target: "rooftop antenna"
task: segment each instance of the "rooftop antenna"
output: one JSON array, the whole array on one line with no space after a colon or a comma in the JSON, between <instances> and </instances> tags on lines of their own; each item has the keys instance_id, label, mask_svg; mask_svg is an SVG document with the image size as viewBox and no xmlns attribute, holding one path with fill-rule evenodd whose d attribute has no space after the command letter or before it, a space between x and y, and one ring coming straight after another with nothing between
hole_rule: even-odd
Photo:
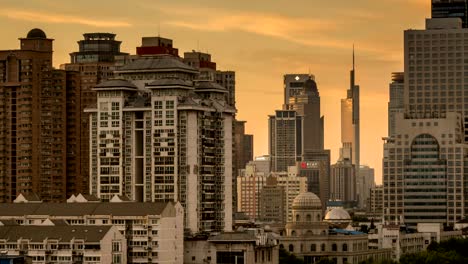
<instances>
[{"instance_id":1,"label":"rooftop antenna","mask_svg":"<svg viewBox=\"0 0 468 264\"><path fill-rule=\"evenodd\" d=\"M158 37L160 37L160 23L158 20Z\"/></svg>"}]
</instances>

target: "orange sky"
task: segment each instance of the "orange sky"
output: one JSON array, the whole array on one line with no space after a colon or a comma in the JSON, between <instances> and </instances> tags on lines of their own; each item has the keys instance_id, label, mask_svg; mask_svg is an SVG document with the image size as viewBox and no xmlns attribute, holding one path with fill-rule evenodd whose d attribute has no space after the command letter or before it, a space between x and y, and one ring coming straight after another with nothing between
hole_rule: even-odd
<instances>
[{"instance_id":1,"label":"orange sky","mask_svg":"<svg viewBox=\"0 0 468 264\"><path fill-rule=\"evenodd\" d=\"M195 49L211 53L220 70L236 70L238 119L247 120L247 133L254 133L255 155L268 154L268 137L267 116L280 108L283 98L282 76L286 73L311 73L315 75L321 97L322 113L325 117L325 147L332 150L332 162L336 161L340 144L340 99L346 96L351 65L351 53L353 42L356 48L356 77L361 89L361 163L375 167L377 184L381 182L382 137L387 135L387 112L388 90L391 72L403 70L403 30L411 28L424 28L424 18L430 16L430 0L344 0L322 1L300 0L220 0L140 0L136 1L118 0L79 0L32 0L26 1L0 0L0 50L18 48L18 37L24 37L31 28L38 27L44 30L48 37L54 38L54 64L58 66L69 61L68 53L78 50L76 41L80 40L84 32L114 32L122 43L122 51L135 53L135 47L140 45L141 37L160 35L174 40L174 45L181 53Z\"/></svg>"}]
</instances>

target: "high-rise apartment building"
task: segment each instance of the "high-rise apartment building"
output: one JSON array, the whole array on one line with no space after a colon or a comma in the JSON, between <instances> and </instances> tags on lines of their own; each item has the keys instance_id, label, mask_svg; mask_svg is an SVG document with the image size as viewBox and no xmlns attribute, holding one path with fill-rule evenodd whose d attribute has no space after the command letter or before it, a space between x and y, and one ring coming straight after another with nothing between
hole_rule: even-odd
<instances>
[{"instance_id":1,"label":"high-rise apartment building","mask_svg":"<svg viewBox=\"0 0 468 264\"><path fill-rule=\"evenodd\" d=\"M382 185L381 185L373 187L370 191L370 195L368 201L367 212L371 214L375 217L380 217L382 216L384 211L383 207L384 203L383 196L384 198L384 190Z\"/></svg>"},{"instance_id":2,"label":"high-rise apartment building","mask_svg":"<svg viewBox=\"0 0 468 264\"><path fill-rule=\"evenodd\" d=\"M294 166L297 161L301 161L303 152L303 117L298 115L296 111L292 110L276 110L276 114L269 116L269 151L271 162L271 171L276 172L286 172L289 166Z\"/></svg>"},{"instance_id":3,"label":"high-rise apartment building","mask_svg":"<svg viewBox=\"0 0 468 264\"><path fill-rule=\"evenodd\" d=\"M255 160L249 161L250 162L246 165L255 165L257 171L262 172L266 175L269 175L271 171L270 170L270 158L268 155L264 155L262 156L258 156L253 159Z\"/></svg>"},{"instance_id":4,"label":"high-rise apartment building","mask_svg":"<svg viewBox=\"0 0 468 264\"><path fill-rule=\"evenodd\" d=\"M19 193L36 193L43 201L64 201L66 197L67 186L72 186L78 184L76 180L79 166L74 151L78 149L77 142L79 136L74 129L78 126L76 122L79 112L76 102L79 98L78 92L80 84L80 79L76 73L53 69L52 65L53 39L47 38L46 34L40 29L32 29L25 38L20 38L20 49L0 51L0 181L0 202L12 202Z\"/></svg>"},{"instance_id":5,"label":"high-rise apartment building","mask_svg":"<svg viewBox=\"0 0 468 264\"><path fill-rule=\"evenodd\" d=\"M462 24L464 28L468 27L468 4L466 0L432 0L431 11L432 18L452 18L454 17L462 19Z\"/></svg>"},{"instance_id":6,"label":"high-rise apartment building","mask_svg":"<svg viewBox=\"0 0 468 264\"><path fill-rule=\"evenodd\" d=\"M199 74L197 78L201 80L206 80L213 81L226 88L228 92L226 96L226 101L231 106L235 107L235 71L225 71L217 70L216 63L211 60L211 54L201 52L193 50L193 51L184 53L183 61L190 66L194 68L199 70Z\"/></svg>"},{"instance_id":7,"label":"high-rise apartment building","mask_svg":"<svg viewBox=\"0 0 468 264\"><path fill-rule=\"evenodd\" d=\"M284 186L279 186L275 177L269 176L266 181L266 185L262 189L260 195L260 201L259 205L260 209L260 220L271 223L276 224L283 227L286 222L287 211L286 210L286 195Z\"/></svg>"},{"instance_id":8,"label":"high-rise apartment building","mask_svg":"<svg viewBox=\"0 0 468 264\"><path fill-rule=\"evenodd\" d=\"M90 127L89 120L89 116L83 111L87 107L96 104L96 93L93 89L96 84L113 77L113 72L115 69L115 56L122 56L128 54L120 52L121 41L115 40L115 34L109 33L84 33L84 39L78 41L79 51L70 53L70 63L60 66L66 70L79 72L81 84L77 92L74 104L76 108L76 125L73 129L80 136L76 138L76 149L70 151L68 155L76 160L76 169L72 167L67 167L67 170L76 170L76 185L67 185L67 196L79 193L87 193L89 189L89 179L90 173L89 158L89 131Z\"/></svg>"},{"instance_id":9,"label":"high-rise apartment building","mask_svg":"<svg viewBox=\"0 0 468 264\"><path fill-rule=\"evenodd\" d=\"M268 175L258 171L257 170L255 165L247 165L245 169L240 170L240 174L237 178L237 212L244 212L251 220L259 219L260 213L260 208L259 204L260 198L260 194L263 188L266 184Z\"/></svg>"},{"instance_id":10,"label":"high-rise apartment building","mask_svg":"<svg viewBox=\"0 0 468 264\"><path fill-rule=\"evenodd\" d=\"M387 221L394 221L402 215L406 223L432 222L452 224L465 217L466 200L465 198L467 191L464 154L467 147L468 130L466 129L468 108L467 99L468 80L463 77L467 73L468 63L462 58L468 50L465 45L468 41L468 30L462 27L462 21L458 18L434 18L426 20L426 30L406 30L404 34L404 54L405 62L404 91L405 113L396 113L395 134L391 137L385 138L383 166L384 200L385 216Z\"/></svg>"},{"instance_id":11,"label":"high-rise apartment building","mask_svg":"<svg viewBox=\"0 0 468 264\"><path fill-rule=\"evenodd\" d=\"M121 67L114 73L121 78L101 83L94 88L97 92L97 108L90 108L91 138L91 185L90 192L107 201L116 194L125 195L136 201L179 201L185 208L185 225L191 232L230 230L232 226L232 174L233 122L235 110L225 102L227 90L214 82L206 81L195 81L198 71L184 63L176 56L164 54L137 58Z\"/></svg>"},{"instance_id":12,"label":"high-rise apartment building","mask_svg":"<svg viewBox=\"0 0 468 264\"><path fill-rule=\"evenodd\" d=\"M287 216L289 222L292 218L292 205L295 198L299 194L307 191L307 178L299 176L298 171L299 173L297 166L291 166L287 168L287 172L276 172L278 173L273 172L272 176L276 178L277 186L281 186L284 187L286 203L285 209Z\"/></svg>"},{"instance_id":13,"label":"high-rise apartment building","mask_svg":"<svg viewBox=\"0 0 468 264\"><path fill-rule=\"evenodd\" d=\"M392 74L392 82L389 86L389 91L388 114L388 135L392 137L395 133L395 126L396 128L395 119L396 113L404 113L404 72L396 72Z\"/></svg>"}]
</instances>

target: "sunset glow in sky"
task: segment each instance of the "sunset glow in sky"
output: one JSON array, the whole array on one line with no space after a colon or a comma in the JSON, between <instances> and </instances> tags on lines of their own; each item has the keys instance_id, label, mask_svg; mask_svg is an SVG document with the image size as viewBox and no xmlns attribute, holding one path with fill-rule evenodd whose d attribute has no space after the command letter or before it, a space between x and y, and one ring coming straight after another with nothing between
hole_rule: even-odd
<instances>
[{"instance_id":1,"label":"sunset glow in sky","mask_svg":"<svg viewBox=\"0 0 468 264\"><path fill-rule=\"evenodd\" d=\"M18 38L25 37L29 30L36 27L44 30L48 37L54 39L54 63L56 67L69 61L69 53L78 50L77 40L82 39L82 33L97 32L111 32L117 34L116 38L122 42L122 51L134 54L136 46L140 46L142 36L160 36L172 39L181 56L186 51L197 50L210 53L219 70L236 70L236 96L239 120L246 120L247 133L254 134L255 155L268 154L268 116L281 107L283 100L283 73L310 73L315 75L321 97L322 113L325 117L325 147L332 150L332 163L336 162L340 145L340 99L346 97L346 90L349 86L349 72L352 62L352 45L356 50L356 78L361 90L361 164L367 164L376 169L376 182L381 183L382 137L387 135L387 116L388 86L391 80L391 72L403 71L403 30L413 28L424 28L425 18L430 16L430 0L334 0L330 1L306 0L165 0L139 0L135 1L119 0L30 0L26 1L10 0L0 0L0 50L19 49Z\"/></svg>"}]
</instances>

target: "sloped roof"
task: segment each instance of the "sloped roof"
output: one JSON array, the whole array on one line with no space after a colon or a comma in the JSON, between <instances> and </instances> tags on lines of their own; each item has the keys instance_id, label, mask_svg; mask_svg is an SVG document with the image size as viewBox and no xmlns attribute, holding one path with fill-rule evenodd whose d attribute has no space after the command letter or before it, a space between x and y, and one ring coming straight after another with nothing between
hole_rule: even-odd
<instances>
[{"instance_id":1,"label":"sloped roof","mask_svg":"<svg viewBox=\"0 0 468 264\"><path fill-rule=\"evenodd\" d=\"M82 239L86 242L98 242L103 239L103 238L112 226L68 226L64 225L58 226L19 226L12 225L0 227L0 237L9 241L16 241L20 239L28 239L34 242L41 242L46 239L57 239L63 241L70 241L73 239Z\"/></svg>"},{"instance_id":2,"label":"sloped roof","mask_svg":"<svg viewBox=\"0 0 468 264\"><path fill-rule=\"evenodd\" d=\"M224 93L228 93L228 91L222 86L214 82L208 81L198 81L196 84L196 91L214 91Z\"/></svg>"},{"instance_id":3,"label":"sloped roof","mask_svg":"<svg viewBox=\"0 0 468 264\"><path fill-rule=\"evenodd\" d=\"M145 70L146 71L172 71L176 70L197 73L198 71L184 63L180 60L173 56L165 55L160 55L158 56L141 57L117 69L116 72L137 71Z\"/></svg>"},{"instance_id":4,"label":"sloped roof","mask_svg":"<svg viewBox=\"0 0 468 264\"><path fill-rule=\"evenodd\" d=\"M161 87L170 86L181 86L191 88L193 88L193 86L192 82L185 80L172 78L170 79L159 79L147 84L147 87L150 88L153 86Z\"/></svg>"},{"instance_id":5,"label":"sloped roof","mask_svg":"<svg viewBox=\"0 0 468 264\"><path fill-rule=\"evenodd\" d=\"M124 89L137 90L138 88L134 84L127 80L121 79L111 79L100 83L94 87L94 89L99 90L108 89L112 90L115 89Z\"/></svg>"},{"instance_id":6,"label":"sloped roof","mask_svg":"<svg viewBox=\"0 0 468 264\"><path fill-rule=\"evenodd\" d=\"M133 216L160 215L169 203L139 203L135 202L121 203L94 202L92 203L11 203L0 203L0 216L16 216L35 215L58 216L72 216L95 215Z\"/></svg>"}]
</instances>

